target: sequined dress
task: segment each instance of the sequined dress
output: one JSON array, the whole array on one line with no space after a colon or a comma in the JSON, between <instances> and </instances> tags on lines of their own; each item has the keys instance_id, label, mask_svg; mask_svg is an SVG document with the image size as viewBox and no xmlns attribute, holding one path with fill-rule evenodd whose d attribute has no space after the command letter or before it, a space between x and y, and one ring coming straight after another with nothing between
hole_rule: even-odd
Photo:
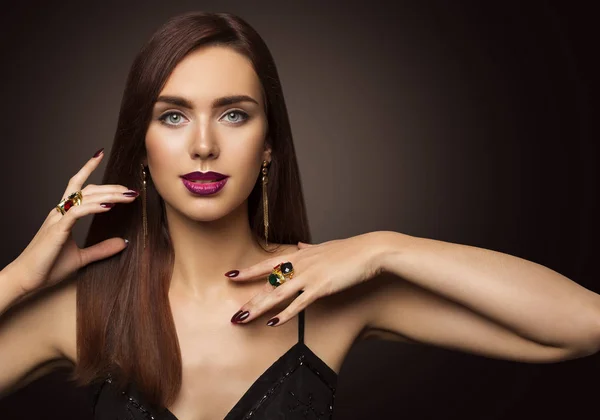
<instances>
[{"instance_id":1,"label":"sequined dress","mask_svg":"<svg viewBox=\"0 0 600 420\"><path fill-rule=\"evenodd\" d=\"M261 375L227 414L224 420L301 420L323 420L332 418L337 378L337 374L308 347L304 344L304 310L298 314L298 341L266 370ZM153 412L131 383L125 392L119 392L112 383L112 379L108 377L94 388L93 409L93 420L179 420L167 408L160 412Z\"/></svg>"}]
</instances>

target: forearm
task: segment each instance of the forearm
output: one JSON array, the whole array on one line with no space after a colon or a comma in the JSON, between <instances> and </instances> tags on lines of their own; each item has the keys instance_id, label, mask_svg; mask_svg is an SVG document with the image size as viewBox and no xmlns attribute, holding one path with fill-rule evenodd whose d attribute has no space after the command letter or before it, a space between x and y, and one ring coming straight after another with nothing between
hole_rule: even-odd
<instances>
[{"instance_id":1,"label":"forearm","mask_svg":"<svg viewBox=\"0 0 600 420\"><path fill-rule=\"evenodd\" d=\"M20 286L18 276L10 264L0 271L0 317L12 306L25 297L25 294L23 290Z\"/></svg>"},{"instance_id":2,"label":"forearm","mask_svg":"<svg viewBox=\"0 0 600 420\"><path fill-rule=\"evenodd\" d=\"M519 335L541 344L565 348L575 348L595 353L600 347L600 296L552 270L539 264L506 254L481 248L410 236L394 232L378 232L377 243L381 248L378 262L379 268L461 304L512 330Z\"/></svg>"}]
</instances>

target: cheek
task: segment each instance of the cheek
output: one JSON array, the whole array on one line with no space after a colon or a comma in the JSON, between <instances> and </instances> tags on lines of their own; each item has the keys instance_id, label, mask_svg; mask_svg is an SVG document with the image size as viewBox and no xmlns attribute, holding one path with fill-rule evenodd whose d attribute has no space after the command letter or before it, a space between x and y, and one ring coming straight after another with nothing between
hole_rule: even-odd
<instances>
[{"instance_id":1,"label":"cheek","mask_svg":"<svg viewBox=\"0 0 600 420\"><path fill-rule=\"evenodd\" d=\"M264 149L264 134L255 132L252 136L246 136L241 142L230 142L228 150L221 149L223 159L227 162L224 167L231 170L231 174L235 179L235 184L239 190L240 198L247 197L253 189L255 184L259 178L263 159Z\"/></svg>"},{"instance_id":2,"label":"cheek","mask_svg":"<svg viewBox=\"0 0 600 420\"><path fill-rule=\"evenodd\" d=\"M156 157L160 155L164 146L163 142L160 142L160 137L157 130L152 128L153 126L151 125L146 134L145 141L145 146L149 161L157 161Z\"/></svg>"},{"instance_id":3,"label":"cheek","mask_svg":"<svg viewBox=\"0 0 600 420\"><path fill-rule=\"evenodd\" d=\"M261 163L263 146L262 148L262 143L256 142L251 145L247 144L243 145L232 145L229 151L229 155L226 161L231 162L229 166L235 169L236 172L248 172L249 170L253 170Z\"/></svg>"},{"instance_id":4,"label":"cheek","mask_svg":"<svg viewBox=\"0 0 600 420\"><path fill-rule=\"evenodd\" d=\"M152 168L151 175L153 184L161 197L169 199L169 191L173 191L173 173L178 174L177 170L182 169L181 173L185 172L180 166L179 152L173 147L174 142L165 142L164 136L159 133L160 130L148 130L145 141L148 165Z\"/></svg>"},{"instance_id":5,"label":"cheek","mask_svg":"<svg viewBox=\"0 0 600 420\"><path fill-rule=\"evenodd\" d=\"M235 131L230 131L222 137L225 140L221 149L221 157L231 165L236 167L236 172L246 172L250 171L258 173L259 167L262 163L263 155L265 147L265 137L266 133L264 121L256 121L252 124L250 124L242 129L235 129Z\"/></svg>"},{"instance_id":6,"label":"cheek","mask_svg":"<svg viewBox=\"0 0 600 420\"><path fill-rule=\"evenodd\" d=\"M152 125L147 132L145 140L145 144L148 160L148 161L152 166L157 168L170 166L172 162L181 151L181 140L174 138L167 139L165 134L157 127L152 128Z\"/></svg>"}]
</instances>

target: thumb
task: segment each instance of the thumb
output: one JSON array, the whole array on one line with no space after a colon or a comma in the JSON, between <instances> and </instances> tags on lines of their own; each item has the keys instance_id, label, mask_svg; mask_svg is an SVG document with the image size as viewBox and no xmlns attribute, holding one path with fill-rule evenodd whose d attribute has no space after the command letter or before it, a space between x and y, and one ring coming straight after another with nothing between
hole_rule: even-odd
<instances>
[{"instance_id":1,"label":"thumb","mask_svg":"<svg viewBox=\"0 0 600 420\"><path fill-rule=\"evenodd\" d=\"M109 257L121 251L127 247L128 241L121 238L111 238L80 250L81 258L83 266L95 261Z\"/></svg>"}]
</instances>

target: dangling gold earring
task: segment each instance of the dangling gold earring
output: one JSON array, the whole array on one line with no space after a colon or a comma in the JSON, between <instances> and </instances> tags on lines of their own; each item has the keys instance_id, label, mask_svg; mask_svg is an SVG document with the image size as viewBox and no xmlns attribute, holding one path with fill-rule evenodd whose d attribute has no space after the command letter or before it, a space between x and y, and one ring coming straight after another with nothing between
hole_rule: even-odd
<instances>
[{"instance_id":1,"label":"dangling gold earring","mask_svg":"<svg viewBox=\"0 0 600 420\"><path fill-rule=\"evenodd\" d=\"M262 167L262 183L263 205L264 232L265 238L265 243L268 248L268 230L269 226L268 215L268 209L267 186L268 179L267 174L267 167L269 162L263 160Z\"/></svg>"},{"instance_id":2,"label":"dangling gold earring","mask_svg":"<svg viewBox=\"0 0 600 420\"><path fill-rule=\"evenodd\" d=\"M142 211L143 227L144 237L143 250L146 246L147 230L147 224L146 201L146 174L145 169L143 164L141 164L142 174Z\"/></svg>"}]
</instances>

